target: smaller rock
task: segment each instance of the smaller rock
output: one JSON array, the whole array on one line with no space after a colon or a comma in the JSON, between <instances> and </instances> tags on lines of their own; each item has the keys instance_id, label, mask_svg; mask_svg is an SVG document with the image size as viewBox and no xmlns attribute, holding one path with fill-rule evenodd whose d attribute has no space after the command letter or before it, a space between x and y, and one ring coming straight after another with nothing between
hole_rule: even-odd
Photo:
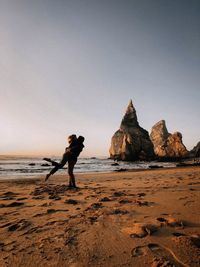
<instances>
[{"instance_id":1,"label":"smaller rock","mask_svg":"<svg viewBox=\"0 0 200 267\"><path fill-rule=\"evenodd\" d=\"M121 169L117 169L114 171L119 172L123 172L128 170L125 168L119 168Z\"/></svg>"},{"instance_id":2,"label":"smaller rock","mask_svg":"<svg viewBox=\"0 0 200 267\"><path fill-rule=\"evenodd\" d=\"M119 166L119 164L117 163L112 163L111 166Z\"/></svg>"},{"instance_id":3,"label":"smaller rock","mask_svg":"<svg viewBox=\"0 0 200 267\"><path fill-rule=\"evenodd\" d=\"M166 125L164 120L162 120L158 122L152 127L152 130L150 136L152 142L154 146L154 151L156 155L159 159L167 160L174 159L178 159L186 157L188 154L188 152L182 141L182 135L180 132L176 132L172 134L167 131Z\"/></svg>"},{"instance_id":4,"label":"smaller rock","mask_svg":"<svg viewBox=\"0 0 200 267\"><path fill-rule=\"evenodd\" d=\"M163 168L163 166L155 165L149 165L150 170L151 169L154 169Z\"/></svg>"}]
</instances>

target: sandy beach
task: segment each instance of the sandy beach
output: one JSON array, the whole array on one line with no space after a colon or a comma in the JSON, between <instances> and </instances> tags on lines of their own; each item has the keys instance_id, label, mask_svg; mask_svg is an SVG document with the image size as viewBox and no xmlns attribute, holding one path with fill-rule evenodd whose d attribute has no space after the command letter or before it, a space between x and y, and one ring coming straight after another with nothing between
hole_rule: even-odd
<instances>
[{"instance_id":1,"label":"sandy beach","mask_svg":"<svg viewBox=\"0 0 200 267\"><path fill-rule=\"evenodd\" d=\"M0 266L4 267L43 266L67 266L76 267L99 266L149 266L154 267L163 266L200 266L200 167L183 167L179 168L104 173L76 174L78 190L67 189L68 175L55 175L44 184L44 176L35 179L1 180L0 195Z\"/></svg>"}]
</instances>

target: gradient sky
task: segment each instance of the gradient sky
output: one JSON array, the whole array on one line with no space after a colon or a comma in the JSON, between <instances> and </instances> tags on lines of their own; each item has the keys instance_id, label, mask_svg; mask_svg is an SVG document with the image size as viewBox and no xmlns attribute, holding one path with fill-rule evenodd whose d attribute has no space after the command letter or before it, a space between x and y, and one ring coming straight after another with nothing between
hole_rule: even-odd
<instances>
[{"instance_id":1,"label":"gradient sky","mask_svg":"<svg viewBox=\"0 0 200 267\"><path fill-rule=\"evenodd\" d=\"M183 135L183 141L187 148L191 149L200 139L200 24L200 1L167 0L31 0L0 0L0 134L0 154L41 154L45 155L62 154L66 143L66 136L73 133L85 136L85 150L82 156L108 156L111 137L118 128L130 99L132 99L137 112L138 119L141 126L150 132L153 125L161 119L165 119L169 132L180 131Z\"/></svg>"}]
</instances>

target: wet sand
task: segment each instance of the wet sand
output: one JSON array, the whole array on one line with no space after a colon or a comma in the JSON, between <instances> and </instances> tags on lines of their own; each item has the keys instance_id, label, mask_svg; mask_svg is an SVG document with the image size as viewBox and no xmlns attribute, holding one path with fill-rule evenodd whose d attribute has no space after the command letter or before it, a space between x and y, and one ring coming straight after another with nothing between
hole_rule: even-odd
<instances>
[{"instance_id":1,"label":"wet sand","mask_svg":"<svg viewBox=\"0 0 200 267\"><path fill-rule=\"evenodd\" d=\"M0 266L18 267L29 266L69 266L74 267L107 266L133 266L137 267L148 266L154 267L163 266L200 266L200 167L183 167L179 168L121 172L117 173L105 173L79 174L75 176L79 187L76 191L67 189L68 175L55 175L44 184L44 176L37 179L21 179L10 181L0 180Z\"/></svg>"}]
</instances>

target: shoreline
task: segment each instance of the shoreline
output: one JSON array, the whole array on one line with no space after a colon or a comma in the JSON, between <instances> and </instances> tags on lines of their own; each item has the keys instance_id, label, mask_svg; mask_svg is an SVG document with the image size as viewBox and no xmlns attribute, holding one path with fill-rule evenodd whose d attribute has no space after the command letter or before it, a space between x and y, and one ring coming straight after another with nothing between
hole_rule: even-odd
<instances>
[{"instance_id":1,"label":"shoreline","mask_svg":"<svg viewBox=\"0 0 200 267\"><path fill-rule=\"evenodd\" d=\"M75 173L78 189L69 190L67 186L68 182L68 176L63 174L52 176L46 184L43 180L44 175L29 179L0 180L1 185L0 192L0 233L1 237L0 248L0 266L5 267L45 266L50 267L56 266L87 267L100 266L104 267L127 266L149 267L168 266L175 266L180 267L185 266L196 267L200 266L200 208L199 204L200 186L200 167L186 167L165 168L103 173Z\"/></svg>"},{"instance_id":2,"label":"shoreline","mask_svg":"<svg viewBox=\"0 0 200 267\"><path fill-rule=\"evenodd\" d=\"M200 168L200 166L186 165L185 167L184 165L182 166L169 167L143 168L118 170L112 171L86 172L74 172L75 177L78 176L92 175L101 174L107 174L126 173L145 172L157 171L161 170L165 171L172 170L181 170L191 168ZM40 177L45 177L46 174L41 174L37 175L34 175L34 177L31 177L31 175L14 175L18 177L14 178L6 178L10 175L0 177L0 183L3 182L7 182L19 180L39 180L42 178ZM58 174L51 176L50 180L55 177L59 176L64 177L68 176L68 174L67 172L65 173Z\"/></svg>"}]
</instances>

